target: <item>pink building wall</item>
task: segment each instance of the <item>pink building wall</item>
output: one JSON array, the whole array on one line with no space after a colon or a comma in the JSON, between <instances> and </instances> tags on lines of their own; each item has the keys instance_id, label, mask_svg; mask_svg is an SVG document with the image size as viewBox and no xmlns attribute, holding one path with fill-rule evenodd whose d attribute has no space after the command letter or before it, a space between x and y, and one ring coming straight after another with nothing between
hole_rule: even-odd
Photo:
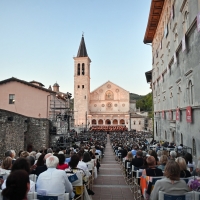
<instances>
[{"instance_id":1,"label":"pink building wall","mask_svg":"<svg viewBox=\"0 0 200 200\"><path fill-rule=\"evenodd\" d=\"M11 81L13 82L9 82L0 85L0 109L2 109L18 113L27 116L37 118L47 118L47 98L50 93L48 93L48 91L41 90L24 84L16 81ZM9 104L9 94L15 94L15 103L13 104Z\"/></svg>"}]
</instances>

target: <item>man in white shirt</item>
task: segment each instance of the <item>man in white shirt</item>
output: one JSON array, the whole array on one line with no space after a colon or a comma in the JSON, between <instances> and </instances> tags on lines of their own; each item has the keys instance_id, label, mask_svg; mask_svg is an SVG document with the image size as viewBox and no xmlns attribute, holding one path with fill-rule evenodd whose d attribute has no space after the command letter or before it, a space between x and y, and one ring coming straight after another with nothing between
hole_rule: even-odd
<instances>
[{"instance_id":1,"label":"man in white shirt","mask_svg":"<svg viewBox=\"0 0 200 200\"><path fill-rule=\"evenodd\" d=\"M86 163L82 161L82 154L80 153L78 153L79 158L79 162L77 166L77 168L82 169L85 173L85 174L87 177L88 179L90 175L91 177L91 173L90 173Z\"/></svg>"},{"instance_id":2,"label":"man in white shirt","mask_svg":"<svg viewBox=\"0 0 200 200\"><path fill-rule=\"evenodd\" d=\"M69 181L67 175L64 170L60 170L56 169L57 166L59 162L58 158L55 156L49 156L46 161L46 165L48 169L45 172L41 173L37 180L36 187L38 194L45 193L46 193L47 196L52 194L56 195L60 195L68 192L72 199L74 196L72 184ZM62 200L65 198L61 196L60 197L59 199Z\"/></svg>"}]
</instances>

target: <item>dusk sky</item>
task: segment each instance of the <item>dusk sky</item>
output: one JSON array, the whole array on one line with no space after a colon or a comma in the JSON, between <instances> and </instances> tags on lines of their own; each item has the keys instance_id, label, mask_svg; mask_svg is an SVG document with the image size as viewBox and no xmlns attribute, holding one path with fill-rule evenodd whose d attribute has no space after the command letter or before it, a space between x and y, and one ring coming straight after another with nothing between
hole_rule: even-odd
<instances>
[{"instance_id":1,"label":"dusk sky","mask_svg":"<svg viewBox=\"0 0 200 200\"><path fill-rule=\"evenodd\" d=\"M47 88L57 82L60 86L60 91L73 93L74 86L74 62L73 57L77 55L78 49L83 31L88 55L91 60L91 92L95 89L109 80L114 83L129 91L140 95L144 95L150 92L149 85L146 83L145 72L151 70L151 46L143 43L150 7L151 0L50 0L0 0L0 80L15 77L26 81L30 81L34 80L43 83Z\"/></svg>"}]
</instances>

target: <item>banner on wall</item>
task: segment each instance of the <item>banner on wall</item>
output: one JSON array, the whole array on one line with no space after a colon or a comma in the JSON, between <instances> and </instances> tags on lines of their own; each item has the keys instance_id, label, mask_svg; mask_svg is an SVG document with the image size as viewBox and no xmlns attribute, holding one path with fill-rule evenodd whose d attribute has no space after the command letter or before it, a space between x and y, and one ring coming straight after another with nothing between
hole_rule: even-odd
<instances>
[{"instance_id":1,"label":"banner on wall","mask_svg":"<svg viewBox=\"0 0 200 200\"><path fill-rule=\"evenodd\" d=\"M178 107L176 110L176 121L180 121L180 109Z\"/></svg>"},{"instance_id":2,"label":"banner on wall","mask_svg":"<svg viewBox=\"0 0 200 200\"><path fill-rule=\"evenodd\" d=\"M191 106L188 106L186 109L186 120L188 123L192 123L192 110Z\"/></svg>"}]
</instances>

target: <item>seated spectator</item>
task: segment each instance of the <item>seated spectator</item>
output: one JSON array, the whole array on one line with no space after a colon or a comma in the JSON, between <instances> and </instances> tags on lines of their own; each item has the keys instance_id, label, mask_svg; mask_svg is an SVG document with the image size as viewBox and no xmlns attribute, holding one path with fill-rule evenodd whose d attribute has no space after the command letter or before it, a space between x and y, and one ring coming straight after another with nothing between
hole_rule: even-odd
<instances>
[{"instance_id":1,"label":"seated spectator","mask_svg":"<svg viewBox=\"0 0 200 200\"><path fill-rule=\"evenodd\" d=\"M74 151L72 149L70 152L70 157L66 158L65 160L65 164L68 164L70 161L71 160L71 156L74 155Z\"/></svg>"},{"instance_id":2,"label":"seated spectator","mask_svg":"<svg viewBox=\"0 0 200 200\"><path fill-rule=\"evenodd\" d=\"M165 156L169 157L169 152L167 150L163 150L162 153L162 155L167 155Z\"/></svg>"},{"instance_id":3,"label":"seated spectator","mask_svg":"<svg viewBox=\"0 0 200 200\"><path fill-rule=\"evenodd\" d=\"M34 171L36 167L35 162L35 160L33 156L29 156L25 158L27 159L26 160L29 162L30 168L30 174L34 174Z\"/></svg>"},{"instance_id":4,"label":"seated spectator","mask_svg":"<svg viewBox=\"0 0 200 200\"><path fill-rule=\"evenodd\" d=\"M137 148L136 146L133 146L132 151L131 151L133 156L136 156Z\"/></svg>"},{"instance_id":5,"label":"seated spectator","mask_svg":"<svg viewBox=\"0 0 200 200\"><path fill-rule=\"evenodd\" d=\"M82 161L86 163L87 164L91 164L92 166L93 167L94 167L94 163L91 159L90 154L88 152L84 152Z\"/></svg>"},{"instance_id":6,"label":"seated spectator","mask_svg":"<svg viewBox=\"0 0 200 200\"><path fill-rule=\"evenodd\" d=\"M193 159L191 154L190 153L186 153L184 157L184 158L186 162L186 164L192 164L193 163Z\"/></svg>"},{"instance_id":7,"label":"seated spectator","mask_svg":"<svg viewBox=\"0 0 200 200\"><path fill-rule=\"evenodd\" d=\"M161 146L160 148L160 143L158 143L156 149L156 153L159 149L160 151Z\"/></svg>"},{"instance_id":8,"label":"seated spectator","mask_svg":"<svg viewBox=\"0 0 200 200\"><path fill-rule=\"evenodd\" d=\"M53 150L50 148L48 148L47 151L47 153L53 153Z\"/></svg>"},{"instance_id":9,"label":"seated spectator","mask_svg":"<svg viewBox=\"0 0 200 200\"><path fill-rule=\"evenodd\" d=\"M5 159L4 157L2 164L1 165L2 169L6 169L3 171L7 172L5 171L8 170L10 172L12 165L12 158L10 157L6 157Z\"/></svg>"},{"instance_id":10,"label":"seated spectator","mask_svg":"<svg viewBox=\"0 0 200 200\"><path fill-rule=\"evenodd\" d=\"M189 188L184 180L180 180L180 168L178 164L173 160L169 160L165 168L165 176L167 177L157 181L156 182L154 188L151 193L150 198L150 200L158 200L159 198L159 191L162 191L171 194L180 195L185 193L189 191Z\"/></svg>"},{"instance_id":11,"label":"seated spectator","mask_svg":"<svg viewBox=\"0 0 200 200\"><path fill-rule=\"evenodd\" d=\"M126 146L122 149L121 156L123 158L125 158L127 156L128 150L127 146Z\"/></svg>"},{"instance_id":12,"label":"seated spectator","mask_svg":"<svg viewBox=\"0 0 200 200\"><path fill-rule=\"evenodd\" d=\"M25 158L29 156L29 153L27 151L23 151L22 153L21 151L20 157Z\"/></svg>"},{"instance_id":13,"label":"seated spectator","mask_svg":"<svg viewBox=\"0 0 200 200\"><path fill-rule=\"evenodd\" d=\"M4 190L3 188L2 195L3 197L10 200L18 200L27 199L27 194L30 189L30 184L29 177L28 173L24 170L17 170L13 172L8 176L6 183L6 186Z\"/></svg>"},{"instance_id":14,"label":"seated spectator","mask_svg":"<svg viewBox=\"0 0 200 200\"><path fill-rule=\"evenodd\" d=\"M158 165L159 159L158 159L156 151L152 150L150 154L150 156L153 156L154 157L156 161L156 165Z\"/></svg>"},{"instance_id":15,"label":"seated spectator","mask_svg":"<svg viewBox=\"0 0 200 200\"><path fill-rule=\"evenodd\" d=\"M136 152L136 154L135 158L132 159L131 165L133 165L138 168L139 168L143 166L143 160L144 162L143 157L143 152L140 150Z\"/></svg>"},{"instance_id":16,"label":"seated spectator","mask_svg":"<svg viewBox=\"0 0 200 200\"><path fill-rule=\"evenodd\" d=\"M200 157L199 159L195 170L193 170L192 175L193 176L199 176L200 178Z\"/></svg>"},{"instance_id":17,"label":"seated spectator","mask_svg":"<svg viewBox=\"0 0 200 200\"><path fill-rule=\"evenodd\" d=\"M159 164L160 163L157 168L161 169L163 172L164 170L168 160L168 157L166 155L162 155L160 158Z\"/></svg>"},{"instance_id":18,"label":"seated spectator","mask_svg":"<svg viewBox=\"0 0 200 200\"><path fill-rule=\"evenodd\" d=\"M143 170L143 175L155 177L156 176L163 176L163 174L162 170L157 168L156 165L156 161L154 157L152 156L148 156L146 160L148 165L148 168Z\"/></svg>"},{"instance_id":19,"label":"seated spectator","mask_svg":"<svg viewBox=\"0 0 200 200\"><path fill-rule=\"evenodd\" d=\"M12 152L11 156L12 160L12 165L16 159L15 156L16 158L16 154L15 150L11 150L11 154Z\"/></svg>"},{"instance_id":20,"label":"seated spectator","mask_svg":"<svg viewBox=\"0 0 200 200\"><path fill-rule=\"evenodd\" d=\"M12 153L11 150L9 150L5 152L5 157L12 157Z\"/></svg>"},{"instance_id":21,"label":"seated spectator","mask_svg":"<svg viewBox=\"0 0 200 200\"><path fill-rule=\"evenodd\" d=\"M131 151L130 150L127 154L126 158L125 159L125 167L126 169L126 164L127 162L131 162L133 160L133 156Z\"/></svg>"},{"instance_id":22,"label":"seated spectator","mask_svg":"<svg viewBox=\"0 0 200 200\"><path fill-rule=\"evenodd\" d=\"M72 184L69 181L66 173L64 172L66 171L56 169L57 166L59 162L58 158L55 156L51 156L46 159L46 165L48 169L44 172L40 174L37 180L36 186L37 188L37 192L39 195L41 190L45 190L47 195L50 194L55 194L60 195L65 193L65 192L70 194L71 198L73 198L74 197ZM64 198L65 197L61 197L60 200L63 200Z\"/></svg>"},{"instance_id":23,"label":"seated spectator","mask_svg":"<svg viewBox=\"0 0 200 200\"><path fill-rule=\"evenodd\" d=\"M1 174L3 175L3 179L1 180L8 178L6 177L10 174L12 165L12 158L11 157L8 157L4 158L2 163L1 166L2 170L1 168Z\"/></svg>"},{"instance_id":24,"label":"seated spectator","mask_svg":"<svg viewBox=\"0 0 200 200\"><path fill-rule=\"evenodd\" d=\"M178 154L174 151L170 151L170 159L175 160L177 155Z\"/></svg>"},{"instance_id":25,"label":"seated spectator","mask_svg":"<svg viewBox=\"0 0 200 200\"><path fill-rule=\"evenodd\" d=\"M43 172L47 170L47 168L46 163L45 163L47 158L53 155L50 153L46 154L47 155L43 154L40 156L45 155L43 160L44 164L40 166L39 167L38 165L35 169L34 175L35 174L38 176ZM38 160L39 162L40 157ZM37 163L35 164L37 165Z\"/></svg>"},{"instance_id":26,"label":"seated spectator","mask_svg":"<svg viewBox=\"0 0 200 200\"><path fill-rule=\"evenodd\" d=\"M30 173L30 166L28 162L25 158L18 158L14 163L11 169L11 173L10 173L11 175L14 171L21 170L25 170L29 175ZM30 192L35 192L35 184L34 182L30 180ZM4 183L2 185L2 190L6 188L6 180L4 180Z\"/></svg>"},{"instance_id":27,"label":"seated spectator","mask_svg":"<svg viewBox=\"0 0 200 200\"><path fill-rule=\"evenodd\" d=\"M163 151L159 150L157 152L157 157L160 162L160 157L162 156L162 152Z\"/></svg>"},{"instance_id":28,"label":"seated spectator","mask_svg":"<svg viewBox=\"0 0 200 200\"><path fill-rule=\"evenodd\" d=\"M82 159L83 155L79 152L78 154L79 158L79 162L77 166L77 168L84 170L84 171L86 175L88 179L91 174L89 171L87 166L85 162L82 161Z\"/></svg>"},{"instance_id":29,"label":"seated spectator","mask_svg":"<svg viewBox=\"0 0 200 200\"><path fill-rule=\"evenodd\" d=\"M177 162L180 168L180 177L182 178L186 178L191 176L191 173L187 170L187 166L184 158L180 157L178 157L177 159L176 157L176 162Z\"/></svg>"},{"instance_id":30,"label":"seated spectator","mask_svg":"<svg viewBox=\"0 0 200 200\"><path fill-rule=\"evenodd\" d=\"M58 163L57 169L64 170L67 168L68 168L68 164L65 164L65 158L64 154L58 154L57 156L59 160L59 165Z\"/></svg>"},{"instance_id":31,"label":"seated spectator","mask_svg":"<svg viewBox=\"0 0 200 200\"><path fill-rule=\"evenodd\" d=\"M29 153L29 156L32 156L35 160L36 158L36 153L37 152L33 151Z\"/></svg>"},{"instance_id":32,"label":"seated spectator","mask_svg":"<svg viewBox=\"0 0 200 200\"><path fill-rule=\"evenodd\" d=\"M168 147L169 148L175 148L175 147L172 142L171 142Z\"/></svg>"}]
</instances>

